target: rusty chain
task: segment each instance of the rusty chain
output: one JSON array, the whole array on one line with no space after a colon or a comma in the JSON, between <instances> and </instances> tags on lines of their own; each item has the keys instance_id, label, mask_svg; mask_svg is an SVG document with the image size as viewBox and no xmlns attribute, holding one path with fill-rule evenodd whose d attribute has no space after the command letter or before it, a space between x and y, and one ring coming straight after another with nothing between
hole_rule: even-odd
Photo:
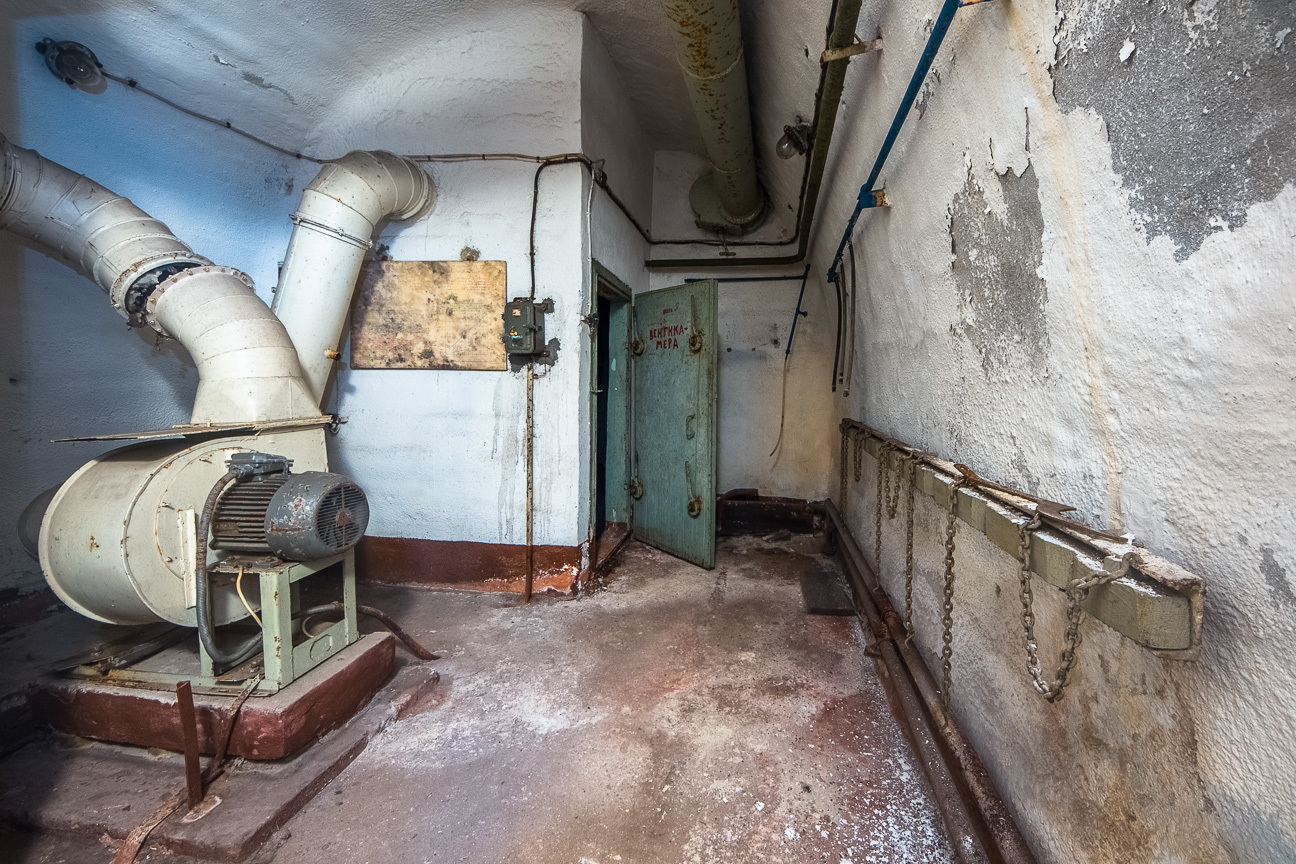
<instances>
[{"instance_id":1,"label":"rusty chain","mask_svg":"<svg viewBox=\"0 0 1296 864\"><path fill-rule=\"evenodd\" d=\"M955 537L958 508L958 491L968 483L966 478L960 477L953 480L951 487L945 544L945 567L942 644L942 674L941 695L946 708L949 708L952 672L952 653L954 597L955 577L954 569Z\"/></svg>"},{"instance_id":2,"label":"rusty chain","mask_svg":"<svg viewBox=\"0 0 1296 864\"><path fill-rule=\"evenodd\" d=\"M898 512L902 486L907 482L905 561L905 605L904 624L906 641L912 640L915 632L912 621L913 569L914 555L913 551L915 494L914 479L918 458L913 452L901 452L900 448L888 442L880 442L876 462L876 496L874 562L879 578L881 573L882 512L885 506L888 520L894 519ZM901 464L897 474L893 495L887 463L892 452L901 453ZM842 483L845 489L845 469L843 460ZM859 464L857 460L856 481L860 479ZM843 455L846 446L843 437Z\"/></svg>"},{"instance_id":3,"label":"rusty chain","mask_svg":"<svg viewBox=\"0 0 1296 864\"><path fill-rule=\"evenodd\" d=\"M1086 616L1083 605L1093 588L1107 584L1128 574L1135 556L1132 551L1121 556L1111 568L1105 561L1103 573L1073 579L1064 590L1068 598L1067 621L1058 669L1051 683L1044 677L1035 630L1031 581L1031 535L1044 524L1041 512L1032 512L1030 518L1019 525L1020 593L1023 629L1028 668L1034 689L1052 703L1062 698L1077 660L1077 650L1082 640L1080 628ZM915 475L919 457L913 452L905 452L889 441L879 440L877 460L874 561L880 575L882 514L884 507L889 521L898 514L902 484L907 480L905 562L905 640L913 640L912 609ZM958 492L965 487L978 485L966 474L952 479L945 542L945 566L942 625L942 700L949 707L952 682L953 624L955 573L956 526L958 515ZM853 440L853 473L855 482L861 481L863 445L869 434L859 429L843 430L841 474L842 500L847 498L847 464ZM902 453L893 489L887 463L892 452Z\"/></svg>"},{"instance_id":4,"label":"rusty chain","mask_svg":"<svg viewBox=\"0 0 1296 864\"><path fill-rule=\"evenodd\" d=\"M1093 587L1109 583L1127 574L1134 556L1132 552L1122 555L1115 570L1106 570L1102 574L1077 578L1071 581L1066 589L1068 601L1067 617L1068 623L1064 635L1059 668L1051 684L1044 678L1035 631L1035 621L1031 583L1031 534L1043 524L1040 514L1035 512L1032 518L1019 526L1019 556L1022 562L1020 570L1020 597L1022 605L1022 620L1028 668L1034 689L1052 703L1062 699L1076 660L1076 651L1081 641L1080 627L1086 615L1083 604Z\"/></svg>"},{"instance_id":5,"label":"rusty chain","mask_svg":"<svg viewBox=\"0 0 1296 864\"><path fill-rule=\"evenodd\" d=\"M914 638L914 630L912 621L913 565L914 512L915 504L915 475L917 459L914 455L908 453L905 457L905 472L908 483L906 513L905 589L905 609L904 624L907 642Z\"/></svg>"},{"instance_id":6,"label":"rusty chain","mask_svg":"<svg viewBox=\"0 0 1296 864\"><path fill-rule=\"evenodd\" d=\"M840 458L840 476L839 480L840 490L839 497L841 511L844 518L847 514L849 501L847 475L850 452L850 437L853 433L849 431L844 425L841 431Z\"/></svg>"},{"instance_id":7,"label":"rusty chain","mask_svg":"<svg viewBox=\"0 0 1296 864\"><path fill-rule=\"evenodd\" d=\"M889 454L895 448L888 443L884 442L879 445L876 458L875 528L874 561L875 572L880 580L882 569L881 555L882 533L882 515L889 489L889 474L886 465Z\"/></svg>"},{"instance_id":8,"label":"rusty chain","mask_svg":"<svg viewBox=\"0 0 1296 864\"><path fill-rule=\"evenodd\" d=\"M854 456L854 464L853 466L855 482L860 482L862 475L862 464L863 444L866 434L857 429L853 430Z\"/></svg>"}]
</instances>

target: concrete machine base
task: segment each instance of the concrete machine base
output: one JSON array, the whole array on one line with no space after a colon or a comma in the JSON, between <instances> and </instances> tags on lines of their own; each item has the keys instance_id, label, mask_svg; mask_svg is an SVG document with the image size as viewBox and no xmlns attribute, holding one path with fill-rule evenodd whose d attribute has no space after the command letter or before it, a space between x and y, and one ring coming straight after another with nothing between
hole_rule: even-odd
<instances>
[{"instance_id":1,"label":"concrete machine base","mask_svg":"<svg viewBox=\"0 0 1296 864\"><path fill-rule=\"evenodd\" d=\"M335 655L277 694L249 699L239 712L227 752L251 760L280 760L298 753L327 732L342 725L359 711L391 676L394 668L394 639L389 635L370 634ZM50 677L38 682L28 697L33 718L62 732L84 738L181 752L185 748L176 693L90 680ZM194 694L200 752L210 755L216 751L216 731L236 696Z\"/></svg>"}]
</instances>

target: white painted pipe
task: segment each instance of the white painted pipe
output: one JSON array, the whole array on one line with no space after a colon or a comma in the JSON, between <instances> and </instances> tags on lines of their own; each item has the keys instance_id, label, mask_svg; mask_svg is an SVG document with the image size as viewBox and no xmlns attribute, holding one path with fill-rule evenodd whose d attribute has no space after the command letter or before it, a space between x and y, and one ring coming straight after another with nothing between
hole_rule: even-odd
<instances>
[{"instance_id":1,"label":"white painted pipe","mask_svg":"<svg viewBox=\"0 0 1296 864\"><path fill-rule=\"evenodd\" d=\"M200 381L192 419L195 423L246 422L319 416L318 403L308 391L288 332L253 290L251 281L239 271L215 265L194 253L163 224L105 187L0 136L3 164L0 176L0 226L22 237L97 282L108 293L114 307L135 324L147 324L165 336L177 339L188 351L198 368Z\"/></svg>"},{"instance_id":2,"label":"white painted pipe","mask_svg":"<svg viewBox=\"0 0 1296 864\"><path fill-rule=\"evenodd\" d=\"M272 307L294 342L303 372L317 407L324 403L335 361L339 354L346 319L366 251L372 247L374 234L383 220L408 221L424 216L435 203L436 191L432 180L414 161L383 151L354 151L339 159L326 164L304 192L301 204L293 217L294 227Z\"/></svg>"},{"instance_id":3,"label":"white painted pipe","mask_svg":"<svg viewBox=\"0 0 1296 864\"><path fill-rule=\"evenodd\" d=\"M124 294L135 279L152 269L171 264L211 264L206 258L196 255L164 225L124 198L88 178L41 156L35 151L16 146L0 135L3 164L0 176L0 227L20 236L99 284L109 294L112 304L124 316L130 318Z\"/></svg>"}]
</instances>

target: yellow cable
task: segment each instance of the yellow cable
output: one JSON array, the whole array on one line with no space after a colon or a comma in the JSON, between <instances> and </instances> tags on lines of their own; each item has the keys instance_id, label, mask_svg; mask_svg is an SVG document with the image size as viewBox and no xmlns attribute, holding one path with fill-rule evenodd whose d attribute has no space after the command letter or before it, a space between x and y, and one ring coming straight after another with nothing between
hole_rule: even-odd
<instances>
[{"instance_id":1,"label":"yellow cable","mask_svg":"<svg viewBox=\"0 0 1296 864\"><path fill-rule=\"evenodd\" d=\"M245 596L242 587L242 580L244 573L244 567L240 565L236 582L236 589L239 597L247 611L256 622L258 626L263 626L262 622L257 613L253 610Z\"/></svg>"}]
</instances>

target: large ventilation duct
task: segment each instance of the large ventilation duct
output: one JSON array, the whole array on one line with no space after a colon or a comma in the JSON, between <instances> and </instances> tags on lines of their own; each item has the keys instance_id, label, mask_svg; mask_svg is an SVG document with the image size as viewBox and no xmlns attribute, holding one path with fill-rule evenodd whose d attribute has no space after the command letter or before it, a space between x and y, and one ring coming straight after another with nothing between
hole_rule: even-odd
<instances>
[{"instance_id":1,"label":"large ventilation duct","mask_svg":"<svg viewBox=\"0 0 1296 864\"><path fill-rule=\"evenodd\" d=\"M0 227L15 233L98 283L108 294L112 305L134 324L143 324L182 343L193 359L201 376L192 416L193 423L261 421L319 416L318 404L303 381L295 349L285 329L254 291L247 276L195 254L162 223L107 188L30 150L18 147L0 135L3 163L0 175Z\"/></svg>"},{"instance_id":2,"label":"large ventilation duct","mask_svg":"<svg viewBox=\"0 0 1296 864\"><path fill-rule=\"evenodd\" d=\"M195 424L281 422L259 433L222 436L205 431L182 440L143 440L102 455L79 469L44 506L37 546L46 582L67 605L90 618L114 624L138 624L161 620L198 627L209 656L227 666L260 647L260 635L227 653L216 646L212 626L246 617L249 609L228 573L213 578L208 570L222 559L219 542L286 560L317 559L348 551L364 531L368 509L362 492L346 478L329 473L319 405L305 380L289 333L255 292L247 276L194 254L167 226L104 187L0 136L0 225L99 283L125 318L179 341L194 359L201 377L192 418ZM256 478L243 487L241 468L248 463ZM208 531L213 509L221 522ZM233 495L218 508L220 491ZM274 495L257 496L272 484Z\"/></svg>"},{"instance_id":3,"label":"large ventilation duct","mask_svg":"<svg viewBox=\"0 0 1296 864\"><path fill-rule=\"evenodd\" d=\"M664 0L664 9L670 21L678 62L682 71L712 170L699 179L689 192L698 227L727 234L743 234L759 226L767 211L767 196L757 180L744 53L737 0Z\"/></svg>"},{"instance_id":4,"label":"large ventilation duct","mask_svg":"<svg viewBox=\"0 0 1296 864\"><path fill-rule=\"evenodd\" d=\"M435 202L435 187L428 175L413 161L384 151L354 151L339 159L326 164L304 192L302 202L292 219L295 224L273 303L273 310L290 334L316 406L322 405L340 348L346 317L366 251L372 247L374 234L383 220L410 221L427 213Z\"/></svg>"}]
</instances>

